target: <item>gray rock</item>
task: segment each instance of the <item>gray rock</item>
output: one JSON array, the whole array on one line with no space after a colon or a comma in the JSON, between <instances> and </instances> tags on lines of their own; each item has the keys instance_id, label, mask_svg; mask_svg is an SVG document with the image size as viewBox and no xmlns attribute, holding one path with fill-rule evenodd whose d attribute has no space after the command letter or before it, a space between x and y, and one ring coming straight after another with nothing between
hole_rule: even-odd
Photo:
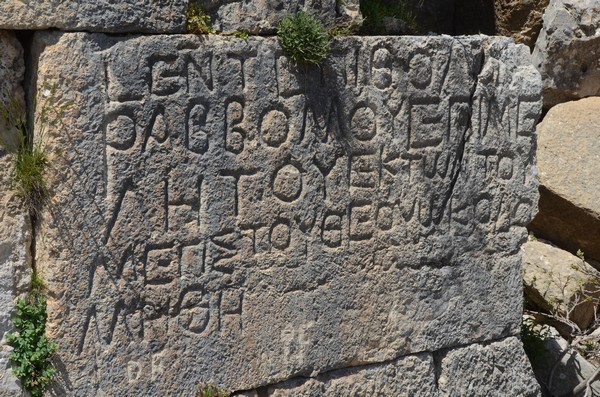
<instances>
[{"instance_id":1,"label":"gray rock","mask_svg":"<svg viewBox=\"0 0 600 397\"><path fill-rule=\"evenodd\" d=\"M336 25L344 25L356 29L361 25L362 21L358 0L348 0L340 1L334 0L310 1L300 2L293 0L253 1L237 0L230 1L217 0L190 0L197 4L212 17L213 26L217 31L232 32L246 30L254 34L271 34L275 33L280 20L288 16L304 11L320 20L327 28Z\"/></svg>"},{"instance_id":2,"label":"gray rock","mask_svg":"<svg viewBox=\"0 0 600 397\"><path fill-rule=\"evenodd\" d=\"M538 161L540 177L540 196L539 212L530 226L536 235L543 237L574 253L578 250L582 250L587 258L600 260L600 247L598 243L600 236L600 203L598 202L600 181L598 170L600 147L600 98L594 97L558 105L550 110L538 128Z\"/></svg>"},{"instance_id":3,"label":"gray rock","mask_svg":"<svg viewBox=\"0 0 600 397\"><path fill-rule=\"evenodd\" d=\"M532 397L541 395L539 386L535 380L531 366L524 353L522 345L519 339L514 336L503 340L484 345L475 344L443 353L440 358L438 383L441 396L491 396L503 397L507 396Z\"/></svg>"},{"instance_id":4,"label":"gray rock","mask_svg":"<svg viewBox=\"0 0 600 397\"><path fill-rule=\"evenodd\" d=\"M600 4L595 0L551 0L545 11L543 19L543 27L536 43L532 56L534 63L542 75L544 90L543 95L544 107L548 108L559 103L581 98L600 95L600 64L598 60L600 56Z\"/></svg>"},{"instance_id":5,"label":"gray rock","mask_svg":"<svg viewBox=\"0 0 600 397\"><path fill-rule=\"evenodd\" d=\"M386 34L391 35L396 35L409 33L408 32L406 23L402 20L398 18L388 17L383 17L383 24L385 28Z\"/></svg>"},{"instance_id":6,"label":"gray rock","mask_svg":"<svg viewBox=\"0 0 600 397\"><path fill-rule=\"evenodd\" d=\"M542 241L528 241L523 247L524 292L527 299L548 313L553 314L575 323L580 330L586 330L595 319L595 314L600 298L600 273L593 268L590 264L568 252Z\"/></svg>"},{"instance_id":7,"label":"gray rock","mask_svg":"<svg viewBox=\"0 0 600 397\"><path fill-rule=\"evenodd\" d=\"M551 335L548 340L544 343L545 351L541 357L536 361L533 370L542 385L554 395L559 396L563 396L572 391L579 383L588 378L596 371L596 367L588 361L572 347L569 344L566 340L559 336L557 331L552 329ZM600 395L600 381L591 382L592 392L592 396Z\"/></svg>"},{"instance_id":8,"label":"gray rock","mask_svg":"<svg viewBox=\"0 0 600 397\"><path fill-rule=\"evenodd\" d=\"M131 32L148 33L171 33L184 32L185 28L187 0L79 0L75 1L55 0L1 0L0 5L0 29L19 29L38 30L52 28L68 30L106 32L117 33Z\"/></svg>"},{"instance_id":9,"label":"gray rock","mask_svg":"<svg viewBox=\"0 0 600 397\"><path fill-rule=\"evenodd\" d=\"M535 380L531 367L524 354L520 341L515 336L488 344L474 344L448 351L410 355L384 363L335 370L310 378L298 378L235 395L241 397L275 397L292 396L297 397L344 396L420 396L424 397L449 396L524 396L535 397L540 396L539 387Z\"/></svg>"},{"instance_id":10,"label":"gray rock","mask_svg":"<svg viewBox=\"0 0 600 397\"><path fill-rule=\"evenodd\" d=\"M62 373L54 392L59 395L183 395L203 381L240 391L351 366L375 364L406 355L517 335L522 316L520 249L537 202L537 180L534 171L534 127L541 109L540 76L528 62L527 48L500 37L351 37L335 41L330 58L322 67L295 69L282 54L275 38L168 36L118 38L100 34L40 33L33 42L37 85L56 82L62 100L74 100L61 128L49 128L47 144L58 153L52 183L55 195L41 226L36 252L50 290L48 332L59 344L57 355Z\"/></svg>"},{"instance_id":11,"label":"gray rock","mask_svg":"<svg viewBox=\"0 0 600 397\"><path fill-rule=\"evenodd\" d=\"M12 157L6 145L13 145L17 133L13 127L6 124L0 110L0 294L0 396L13 396L18 394L19 390L16 379L11 373L8 357L12 349L5 344L6 334L14 330L11 320L14 310L15 301L18 295L28 290L28 284L30 276L30 259L31 231L29 218L20 201L11 190L12 162ZM0 30L0 109L9 106L9 102L14 100L24 108L24 93L22 87L25 70L24 66L23 49L12 33Z\"/></svg>"},{"instance_id":12,"label":"gray rock","mask_svg":"<svg viewBox=\"0 0 600 397\"><path fill-rule=\"evenodd\" d=\"M278 397L290 396L299 397L346 396L370 396L374 395L389 396L415 396L431 397L438 396L433 358L428 352L422 354L405 356L390 362L353 367L330 371L312 378L296 378L277 384L262 387L256 390L235 394L240 397L257 397L261 396Z\"/></svg>"}]
</instances>

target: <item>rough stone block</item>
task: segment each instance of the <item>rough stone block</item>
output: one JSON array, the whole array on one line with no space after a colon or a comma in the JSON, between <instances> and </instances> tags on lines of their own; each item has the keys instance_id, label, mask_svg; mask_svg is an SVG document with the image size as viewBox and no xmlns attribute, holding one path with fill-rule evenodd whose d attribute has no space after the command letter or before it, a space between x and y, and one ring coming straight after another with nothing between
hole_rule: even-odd
<instances>
[{"instance_id":1,"label":"rough stone block","mask_svg":"<svg viewBox=\"0 0 600 397\"><path fill-rule=\"evenodd\" d=\"M538 162L540 178L540 195L539 211L530 226L534 233L556 243L573 253L582 250L587 258L600 259L600 247L598 243L600 236L600 207L599 198L600 174L597 169L600 146L600 98L588 98L558 105L549 111L543 121L538 126Z\"/></svg>"},{"instance_id":2,"label":"rough stone block","mask_svg":"<svg viewBox=\"0 0 600 397\"><path fill-rule=\"evenodd\" d=\"M1 0L0 5L0 29L19 29L38 30L52 28L67 30L121 33L128 32L151 33L180 33L185 31L186 11L188 0L121 0L117 1L109 0Z\"/></svg>"},{"instance_id":3,"label":"rough stone block","mask_svg":"<svg viewBox=\"0 0 600 397\"><path fill-rule=\"evenodd\" d=\"M532 57L534 63L541 73L543 82L543 97L544 107L548 108L560 103L590 96L600 96L600 90L600 20L600 3L596 0L550 0L543 17L543 26L535 45Z\"/></svg>"},{"instance_id":4,"label":"rough stone block","mask_svg":"<svg viewBox=\"0 0 600 397\"><path fill-rule=\"evenodd\" d=\"M431 354L410 355L385 363L353 367L330 371L312 378L301 377L235 395L241 397L257 397L261 396L278 397L292 396L299 397L348 396L369 396L373 395L392 396L421 396L434 397L438 395L433 358Z\"/></svg>"},{"instance_id":5,"label":"rough stone block","mask_svg":"<svg viewBox=\"0 0 600 397\"><path fill-rule=\"evenodd\" d=\"M462 396L495 396L500 397L509 396L532 397L541 395L539 386L535 380L531 366L525 354L520 340L514 336L503 340L484 345L475 344L462 348L455 349L443 354L440 359L439 385L440 395L445 397Z\"/></svg>"},{"instance_id":6,"label":"rough stone block","mask_svg":"<svg viewBox=\"0 0 600 397\"><path fill-rule=\"evenodd\" d=\"M518 334L521 317L520 247L538 200L534 161L535 124L541 110L539 73L528 63L527 48L500 37L349 37L334 42L330 58L322 67L295 69L282 54L275 38L164 36L120 38L86 33L42 33L33 40L38 85L57 82L60 96L75 103L64 115L64 127L47 131L47 145L60 153L51 183L55 196L43 223L36 251L50 290L48 331L59 343L58 353L64 376L56 385L58 394L183 395L204 381L240 391L351 366L377 364L402 356Z\"/></svg>"},{"instance_id":7,"label":"rough stone block","mask_svg":"<svg viewBox=\"0 0 600 397\"><path fill-rule=\"evenodd\" d=\"M30 272L29 269L30 259L31 229L28 215L20 201L11 190L12 162L6 146L14 143L17 133L13 126L7 125L0 110L0 345L0 396L14 396L20 392L16 380L12 375L8 358L11 349L4 343L7 333L13 331L11 318L14 313L14 308L17 295L27 291ZM9 105L9 101L17 101L24 111L25 98L22 86L25 71L23 54L23 50L19 42L12 33L0 30L0 107L4 108Z\"/></svg>"},{"instance_id":8,"label":"rough stone block","mask_svg":"<svg viewBox=\"0 0 600 397\"><path fill-rule=\"evenodd\" d=\"M572 321L582 330L587 329L595 319L595 314L600 298L600 273L594 269L591 265L568 252L542 241L529 241L523 247L524 292L527 299L544 311L561 316Z\"/></svg>"},{"instance_id":9,"label":"rough stone block","mask_svg":"<svg viewBox=\"0 0 600 397\"><path fill-rule=\"evenodd\" d=\"M191 2L197 4L212 17L213 26L217 31L231 32L246 30L254 34L272 34L276 32L276 27L282 18L304 11L317 18L326 26L330 27L336 24L341 24L351 27L360 27L362 20L358 0L347 0L343 1L329 0L316 1L312 0L299 2L294 0L274 0L269 2L238 0L229 1L219 0L191 0Z\"/></svg>"}]
</instances>

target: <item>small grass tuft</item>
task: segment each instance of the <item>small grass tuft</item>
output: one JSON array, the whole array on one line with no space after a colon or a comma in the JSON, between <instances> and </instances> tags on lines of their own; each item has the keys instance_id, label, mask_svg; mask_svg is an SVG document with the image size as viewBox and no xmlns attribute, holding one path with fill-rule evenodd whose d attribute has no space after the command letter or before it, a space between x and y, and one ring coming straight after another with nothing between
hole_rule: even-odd
<instances>
[{"instance_id":1,"label":"small grass tuft","mask_svg":"<svg viewBox=\"0 0 600 397\"><path fill-rule=\"evenodd\" d=\"M49 196L49 192L46 180L46 175L49 164L49 154L43 144L47 127L56 127L62 123L63 113L73 104L69 102L58 102L56 95L56 85L45 85L40 96L36 101L41 105L37 111L34 122L36 126L37 137L34 139L33 129L28 125L22 105L18 99L7 95L9 99L7 103L0 103L0 116L5 122L8 128L14 131L13 137L6 134L0 135L0 146L12 156L13 169L11 179L12 187L16 194L22 198L31 216L37 216L46 203Z\"/></svg>"},{"instance_id":2,"label":"small grass tuft","mask_svg":"<svg viewBox=\"0 0 600 397\"><path fill-rule=\"evenodd\" d=\"M284 18L279 24L277 30L278 40L282 48L285 55L291 59L297 64L304 65L317 65L322 63L328 57L330 50L330 38L328 33L320 22L313 17L303 12L299 12L296 16Z\"/></svg>"},{"instance_id":3,"label":"small grass tuft","mask_svg":"<svg viewBox=\"0 0 600 397\"><path fill-rule=\"evenodd\" d=\"M332 39L336 37L341 37L353 35L354 33L352 26L350 24L346 24L342 23L343 24L337 24L328 29L328 34L331 40Z\"/></svg>"},{"instance_id":4,"label":"small grass tuft","mask_svg":"<svg viewBox=\"0 0 600 397\"><path fill-rule=\"evenodd\" d=\"M248 30L242 29L243 30L236 31L232 33L232 36L246 40L249 38L249 34Z\"/></svg>"},{"instance_id":5,"label":"small grass tuft","mask_svg":"<svg viewBox=\"0 0 600 397\"><path fill-rule=\"evenodd\" d=\"M216 30L212 26L212 22L210 16L197 4L193 3L189 3L187 11L187 20L186 24L187 32L189 33L201 35L206 34L216 34Z\"/></svg>"},{"instance_id":6,"label":"small grass tuft","mask_svg":"<svg viewBox=\"0 0 600 397\"><path fill-rule=\"evenodd\" d=\"M214 385L210 384L202 384L198 386L197 393L195 397L230 397L230 393Z\"/></svg>"}]
</instances>

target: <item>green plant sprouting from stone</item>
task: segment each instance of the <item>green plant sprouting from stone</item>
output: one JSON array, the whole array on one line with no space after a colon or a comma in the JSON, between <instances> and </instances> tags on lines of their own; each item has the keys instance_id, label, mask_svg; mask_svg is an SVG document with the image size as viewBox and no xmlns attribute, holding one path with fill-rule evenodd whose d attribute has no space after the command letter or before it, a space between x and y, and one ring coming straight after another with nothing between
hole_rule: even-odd
<instances>
[{"instance_id":1,"label":"green plant sprouting from stone","mask_svg":"<svg viewBox=\"0 0 600 397\"><path fill-rule=\"evenodd\" d=\"M49 164L49 155L44 145L44 138L48 127L54 127L61 122L63 112L69 107L70 103L59 103L56 96L56 85L47 85L42 89L39 100L40 106L33 123L37 126L35 139L33 129L27 122L25 112L21 103L17 98L9 96L8 103L0 103L0 115L10 130L0 142L4 150L12 156L12 174L11 179L12 187L17 195L22 198L31 216L37 216L48 199L49 193L46 179L46 175Z\"/></svg>"},{"instance_id":2,"label":"green plant sprouting from stone","mask_svg":"<svg viewBox=\"0 0 600 397\"><path fill-rule=\"evenodd\" d=\"M32 290L27 297L18 300L15 318L13 320L16 332L8 334L6 343L14 349L9 357L13 364L13 373L19 378L23 387L29 391L32 397L42 397L45 389L50 385L56 371L50 360L57 346L54 342L49 341L45 334L47 314L46 307L46 298L41 291L38 279L37 284L32 282Z\"/></svg>"},{"instance_id":3,"label":"green plant sprouting from stone","mask_svg":"<svg viewBox=\"0 0 600 397\"><path fill-rule=\"evenodd\" d=\"M537 324L533 319L526 317L522 319L521 328L521 340L526 354L533 365L535 365L541 361L545 353L545 342L550 338L550 332L547 326Z\"/></svg>"},{"instance_id":4,"label":"green plant sprouting from stone","mask_svg":"<svg viewBox=\"0 0 600 397\"><path fill-rule=\"evenodd\" d=\"M187 11L187 20L186 24L187 32L189 33L202 35L203 34L215 34L216 32L212 26L212 22L210 16L197 4L193 3L189 3Z\"/></svg>"},{"instance_id":5,"label":"green plant sprouting from stone","mask_svg":"<svg viewBox=\"0 0 600 397\"><path fill-rule=\"evenodd\" d=\"M44 85L33 105L36 112L33 121L35 128L35 137L33 125L28 125L23 103L7 93L7 103L0 103L0 115L9 131L2 131L0 142L3 148L11 157L12 168L11 183L16 195L22 198L34 224L48 198L49 194L46 176L50 160L50 156L44 143L45 135L49 127L55 128L61 125L63 112L70 106L70 103L57 100L56 85ZM47 313L46 308L45 285L32 264L31 288L27 296L19 299L16 305L16 313L13 320L15 332L7 334L7 344L14 349L9 357L13 365L13 372L20 380L23 387L30 392L32 397L41 397L52 380L56 370L50 360L57 346L45 336Z\"/></svg>"},{"instance_id":6,"label":"green plant sprouting from stone","mask_svg":"<svg viewBox=\"0 0 600 397\"><path fill-rule=\"evenodd\" d=\"M198 386L197 391L195 397L230 397L230 393L212 384L202 384Z\"/></svg>"},{"instance_id":7,"label":"green plant sprouting from stone","mask_svg":"<svg viewBox=\"0 0 600 397\"><path fill-rule=\"evenodd\" d=\"M297 64L304 65L317 65L322 63L328 57L330 50L330 38L328 33L321 23L313 17L303 12L299 12L296 16L284 18L278 25L277 32L278 41L282 48L284 54Z\"/></svg>"}]
</instances>

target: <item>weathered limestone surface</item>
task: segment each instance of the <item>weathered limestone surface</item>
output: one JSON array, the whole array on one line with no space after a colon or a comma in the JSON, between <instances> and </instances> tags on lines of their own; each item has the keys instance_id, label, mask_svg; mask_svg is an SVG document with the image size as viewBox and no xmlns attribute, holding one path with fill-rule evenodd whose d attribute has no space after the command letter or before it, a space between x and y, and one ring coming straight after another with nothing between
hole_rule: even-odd
<instances>
[{"instance_id":1,"label":"weathered limestone surface","mask_svg":"<svg viewBox=\"0 0 600 397\"><path fill-rule=\"evenodd\" d=\"M236 394L240 397L281 397L285 396L304 397L339 396L419 396L426 397L471 396L504 397L508 396L533 397L540 396L540 391L519 339L514 336L488 344L476 344L447 351L405 356L387 363L348 368L332 371L313 378L297 378L278 384L266 386L249 392Z\"/></svg>"},{"instance_id":2,"label":"weathered limestone surface","mask_svg":"<svg viewBox=\"0 0 600 397\"><path fill-rule=\"evenodd\" d=\"M544 107L548 108L560 103L590 96L600 96L600 3L596 0L551 0L544 13L543 26L535 46L532 57L534 63L542 75L544 91L543 95Z\"/></svg>"},{"instance_id":3,"label":"weathered limestone surface","mask_svg":"<svg viewBox=\"0 0 600 397\"><path fill-rule=\"evenodd\" d=\"M80 30L101 32L180 33L185 31L186 9L188 0L79 0L75 1L55 0L1 0L0 5L0 29L22 29L37 30L51 28L56 28L64 30Z\"/></svg>"},{"instance_id":4,"label":"weathered limestone surface","mask_svg":"<svg viewBox=\"0 0 600 397\"><path fill-rule=\"evenodd\" d=\"M327 26L335 24L342 24L353 27L359 27L362 21L358 0L347 0L343 1L329 0L310 0L306 1L286 0L259 1L235 0L190 0L197 4L212 17L213 26L217 31L231 32L246 30L254 34L275 33L277 25L282 18L304 11L314 16Z\"/></svg>"},{"instance_id":5,"label":"weathered limestone surface","mask_svg":"<svg viewBox=\"0 0 600 397\"><path fill-rule=\"evenodd\" d=\"M51 182L55 194L37 240L38 263L50 289L48 334L59 342L58 356L63 374L54 391L60 395L183 395L200 382L213 382L234 390L248 390L302 376L314 376L341 368L386 362L406 355L501 338L519 333L521 305L520 249L537 202L537 184L534 165L534 127L541 109L539 73L528 63L528 50L504 38L400 37L346 38L334 43L331 57L322 68L296 70L282 55L276 39L173 36L119 38L87 33L41 33L34 38L37 84L57 83L62 99L75 101L65 116L64 128L48 131L48 144L62 153Z\"/></svg>"},{"instance_id":6,"label":"weathered limestone surface","mask_svg":"<svg viewBox=\"0 0 600 397\"><path fill-rule=\"evenodd\" d=\"M548 313L555 313L571 320L583 330L589 327L595 319L596 308L600 299L600 289L597 284L600 274L590 264L570 253L543 241L528 241L523 247L524 292L527 299Z\"/></svg>"},{"instance_id":7,"label":"weathered limestone surface","mask_svg":"<svg viewBox=\"0 0 600 397\"><path fill-rule=\"evenodd\" d=\"M16 131L5 123L4 119L0 115L0 298L0 396L13 396L19 393L18 385L11 373L8 357L10 353L9 348L4 342L7 333L13 330L11 317L14 313L14 305L18 294L27 291L29 273L31 234L29 218L18 198L11 192L11 176L12 168L10 156L5 149L5 145L14 142ZM25 100L22 86L25 70L24 66L23 49L12 33L0 31L0 106L7 106L9 102L14 99L20 103L23 109Z\"/></svg>"},{"instance_id":8,"label":"weathered limestone surface","mask_svg":"<svg viewBox=\"0 0 600 397\"><path fill-rule=\"evenodd\" d=\"M600 205L599 198L600 174L597 169L600 162L600 98L593 97L558 105L551 109L538 127L538 162L540 177L540 196L539 212L530 226L536 234L556 243L574 253L579 249L583 251L586 257L600 260Z\"/></svg>"},{"instance_id":9,"label":"weathered limestone surface","mask_svg":"<svg viewBox=\"0 0 600 397\"><path fill-rule=\"evenodd\" d=\"M368 396L372 395L393 396L422 396L433 397L438 396L433 356L429 353L405 356L387 363L368 365L334 370L317 376L313 378L300 377L276 384L262 387L256 390L235 394L240 397L257 397L261 396L278 397L290 396L301 397L344 396Z\"/></svg>"},{"instance_id":10,"label":"weathered limestone surface","mask_svg":"<svg viewBox=\"0 0 600 397\"><path fill-rule=\"evenodd\" d=\"M514 336L499 341L484 345L475 344L462 348L451 350L439 357L439 376L438 383L441 396L453 397L458 396L512 396L529 397L540 396L539 386L535 380L530 364L525 354L520 340Z\"/></svg>"}]
</instances>

